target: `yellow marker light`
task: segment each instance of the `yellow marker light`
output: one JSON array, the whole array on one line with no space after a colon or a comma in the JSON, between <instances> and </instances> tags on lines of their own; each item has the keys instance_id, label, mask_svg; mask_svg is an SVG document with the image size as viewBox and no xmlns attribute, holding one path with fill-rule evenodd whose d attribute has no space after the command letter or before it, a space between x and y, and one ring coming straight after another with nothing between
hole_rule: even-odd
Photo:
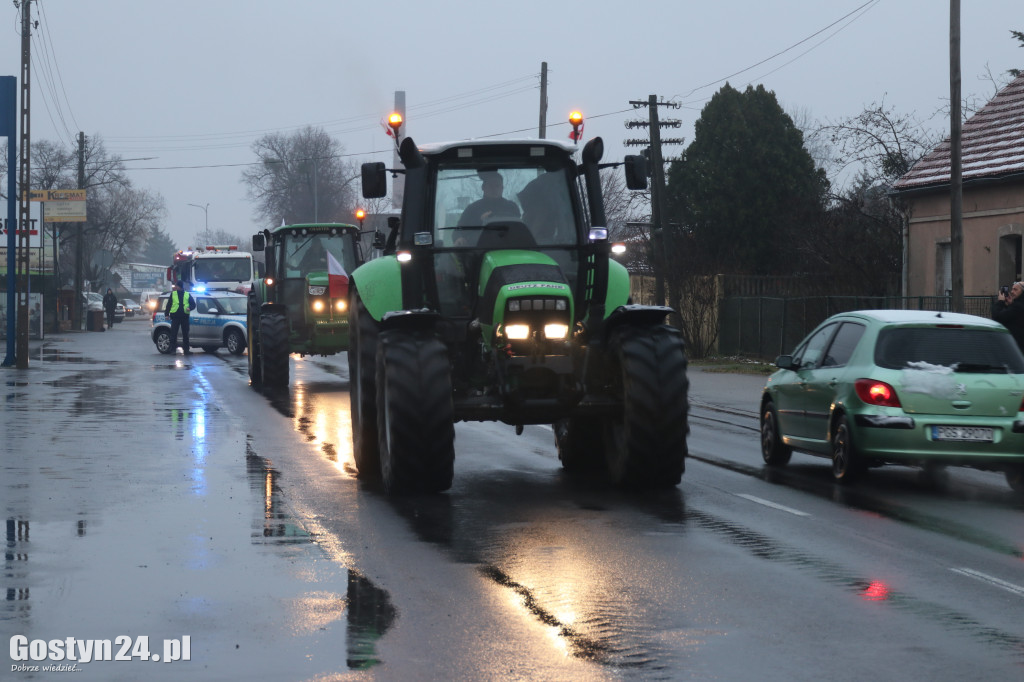
<instances>
[{"instance_id":1,"label":"yellow marker light","mask_svg":"<svg viewBox=\"0 0 1024 682\"><path fill-rule=\"evenodd\" d=\"M575 127L580 125L583 120L583 116L581 112L577 111L572 111L569 116L569 123Z\"/></svg>"},{"instance_id":2,"label":"yellow marker light","mask_svg":"<svg viewBox=\"0 0 1024 682\"><path fill-rule=\"evenodd\" d=\"M388 124L391 128L397 132L403 123L403 119L400 113L395 112L391 114L388 119Z\"/></svg>"},{"instance_id":3,"label":"yellow marker light","mask_svg":"<svg viewBox=\"0 0 1024 682\"><path fill-rule=\"evenodd\" d=\"M508 339L513 340L526 340L529 336L529 326L524 324L515 324L505 327L505 333Z\"/></svg>"},{"instance_id":4,"label":"yellow marker light","mask_svg":"<svg viewBox=\"0 0 1024 682\"><path fill-rule=\"evenodd\" d=\"M360 208L355 211L355 216L358 220L362 221L365 218L366 214L365 210L364 210Z\"/></svg>"},{"instance_id":5,"label":"yellow marker light","mask_svg":"<svg viewBox=\"0 0 1024 682\"><path fill-rule=\"evenodd\" d=\"M347 309L347 301L343 299L339 299L335 301L335 310L339 312L345 312Z\"/></svg>"},{"instance_id":6,"label":"yellow marker light","mask_svg":"<svg viewBox=\"0 0 1024 682\"><path fill-rule=\"evenodd\" d=\"M552 323L544 325L544 330L545 338L554 340L555 339L565 339L568 333L568 325L559 323Z\"/></svg>"},{"instance_id":7,"label":"yellow marker light","mask_svg":"<svg viewBox=\"0 0 1024 682\"><path fill-rule=\"evenodd\" d=\"M323 300L319 299L315 299L312 303L312 308L314 312L319 313L324 312L325 306Z\"/></svg>"}]
</instances>

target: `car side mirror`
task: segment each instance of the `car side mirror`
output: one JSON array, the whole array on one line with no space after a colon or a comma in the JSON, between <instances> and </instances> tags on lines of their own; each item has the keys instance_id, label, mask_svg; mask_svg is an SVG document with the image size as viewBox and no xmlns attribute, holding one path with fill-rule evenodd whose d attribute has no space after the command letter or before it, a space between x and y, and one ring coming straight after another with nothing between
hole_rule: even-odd
<instances>
[{"instance_id":1,"label":"car side mirror","mask_svg":"<svg viewBox=\"0 0 1024 682\"><path fill-rule=\"evenodd\" d=\"M798 361L794 360L793 355L781 355L776 358L775 363L777 367L781 369L792 370L798 369L800 365Z\"/></svg>"}]
</instances>

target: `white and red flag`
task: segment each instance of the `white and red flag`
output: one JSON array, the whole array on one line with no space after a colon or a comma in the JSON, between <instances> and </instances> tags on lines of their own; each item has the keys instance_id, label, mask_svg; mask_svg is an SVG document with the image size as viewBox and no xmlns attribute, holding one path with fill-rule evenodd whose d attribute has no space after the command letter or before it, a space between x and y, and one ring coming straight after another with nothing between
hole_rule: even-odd
<instances>
[{"instance_id":1,"label":"white and red flag","mask_svg":"<svg viewBox=\"0 0 1024 682\"><path fill-rule=\"evenodd\" d=\"M330 252L327 253L328 265L328 272L329 294L331 298L347 298L348 292L349 277L340 263Z\"/></svg>"}]
</instances>

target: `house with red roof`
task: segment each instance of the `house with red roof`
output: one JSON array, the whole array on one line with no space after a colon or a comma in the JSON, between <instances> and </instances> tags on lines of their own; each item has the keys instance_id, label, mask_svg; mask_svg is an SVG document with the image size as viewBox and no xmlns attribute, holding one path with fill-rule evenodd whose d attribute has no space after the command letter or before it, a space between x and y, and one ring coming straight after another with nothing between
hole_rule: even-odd
<instances>
[{"instance_id":1,"label":"house with red roof","mask_svg":"<svg viewBox=\"0 0 1024 682\"><path fill-rule=\"evenodd\" d=\"M968 119L963 126L961 143L962 173L963 274L965 295L995 295L999 287L1023 279L1022 242L1024 235L1024 74L1003 87L983 108ZM948 137L893 184L892 195L904 205L908 222L906 248L907 296L947 295L951 291L950 226L951 222L950 187L950 142Z\"/></svg>"}]
</instances>

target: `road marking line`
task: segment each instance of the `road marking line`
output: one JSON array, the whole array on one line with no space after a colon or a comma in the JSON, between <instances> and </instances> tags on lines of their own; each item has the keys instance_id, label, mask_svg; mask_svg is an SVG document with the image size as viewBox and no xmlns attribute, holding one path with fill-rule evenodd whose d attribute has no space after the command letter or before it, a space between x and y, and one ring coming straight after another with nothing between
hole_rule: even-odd
<instances>
[{"instance_id":1,"label":"road marking line","mask_svg":"<svg viewBox=\"0 0 1024 682\"><path fill-rule=\"evenodd\" d=\"M762 499L752 495L744 494L735 494L738 496L755 503L775 509L783 511L799 516L807 517L811 514Z\"/></svg>"},{"instance_id":2,"label":"road marking line","mask_svg":"<svg viewBox=\"0 0 1024 682\"><path fill-rule=\"evenodd\" d=\"M1024 587L1007 582L995 577L967 568L950 568L953 572L985 582L1022 597L1024 597Z\"/></svg>"}]
</instances>

